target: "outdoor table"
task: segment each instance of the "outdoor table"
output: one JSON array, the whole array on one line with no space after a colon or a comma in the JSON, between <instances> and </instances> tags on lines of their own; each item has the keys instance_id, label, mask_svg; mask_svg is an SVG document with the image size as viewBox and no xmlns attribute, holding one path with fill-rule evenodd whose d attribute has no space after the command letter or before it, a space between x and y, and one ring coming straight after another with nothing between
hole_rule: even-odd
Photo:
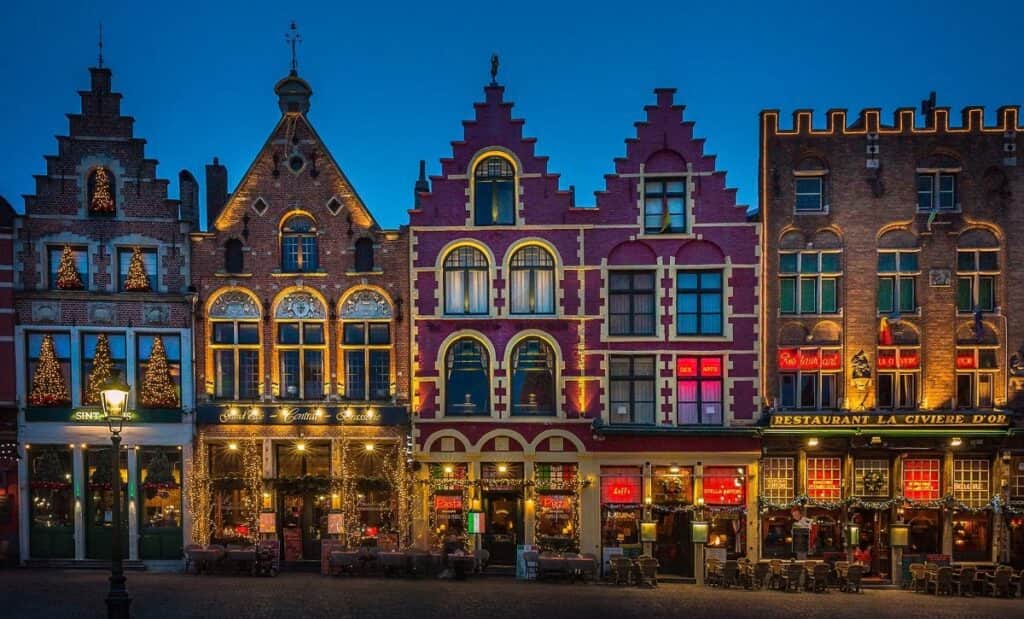
<instances>
[{"instance_id":1,"label":"outdoor table","mask_svg":"<svg viewBox=\"0 0 1024 619\"><path fill-rule=\"evenodd\" d=\"M584 557L574 557L565 559L572 581L578 576L582 576L585 580L587 574L593 575L596 571L596 560Z\"/></svg>"},{"instance_id":2,"label":"outdoor table","mask_svg":"<svg viewBox=\"0 0 1024 619\"><path fill-rule=\"evenodd\" d=\"M229 549L226 553L226 560L234 562L238 571L242 571L245 567L254 572L257 555L255 547L247 549Z\"/></svg>"},{"instance_id":3,"label":"outdoor table","mask_svg":"<svg viewBox=\"0 0 1024 619\"><path fill-rule=\"evenodd\" d=\"M460 580L466 579L467 574L472 573L475 566L475 558L471 555L459 555L449 554L448 559L449 563L454 572L455 579Z\"/></svg>"},{"instance_id":4,"label":"outdoor table","mask_svg":"<svg viewBox=\"0 0 1024 619\"><path fill-rule=\"evenodd\" d=\"M402 572L407 569L407 554L400 552L379 552L378 556L381 566L386 573Z\"/></svg>"}]
</instances>

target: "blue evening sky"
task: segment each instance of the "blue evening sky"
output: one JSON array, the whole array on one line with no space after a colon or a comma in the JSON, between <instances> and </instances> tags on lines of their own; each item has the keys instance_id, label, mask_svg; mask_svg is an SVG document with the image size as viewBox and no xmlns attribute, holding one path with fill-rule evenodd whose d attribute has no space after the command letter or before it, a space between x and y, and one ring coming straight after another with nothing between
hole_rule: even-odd
<instances>
[{"instance_id":1,"label":"blue evening sky","mask_svg":"<svg viewBox=\"0 0 1024 619\"><path fill-rule=\"evenodd\" d=\"M886 118L896 106L915 106L934 89L940 104L958 109L969 104L986 105L990 121L998 105L1024 105L1019 38L1024 2L814 3L786 6L780 3L615 2L323 2L101 2L55 2L14 2L4 11L5 31L0 44L2 130L0 134L0 191L19 211L44 167L43 155L56 153L55 134L67 134L65 113L79 111L77 91L88 87L87 67L95 64L97 23L104 21L106 63L114 70L114 88L123 94L123 112L136 118L136 135L148 139L147 156L160 160L159 176L171 179L171 196L177 197L177 171L186 167L205 185L202 166L216 155L227 165L232 189L280 116L271 87L288 71L289 53L283 37L290 19L296 19L303 39L299 52L300 73L315 89L310 118L378 220L388 228L405 222L419 158L435 173L483 94L492 50L501 54L500 80L521 119L564 186L576 185L578 204L589 206L640 119L657 86L674 86L690 120L745 205L756 206L758 111L779 107L787 120L793 108L845 108L882 107Z\"/></svg>"}]
</instances>

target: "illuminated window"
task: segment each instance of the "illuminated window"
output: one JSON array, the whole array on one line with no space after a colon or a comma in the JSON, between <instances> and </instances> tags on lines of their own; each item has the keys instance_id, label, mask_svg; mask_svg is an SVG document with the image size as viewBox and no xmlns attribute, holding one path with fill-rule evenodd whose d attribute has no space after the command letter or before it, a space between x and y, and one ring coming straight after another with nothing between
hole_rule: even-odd
<instances>
[{"instance_id":1,"label":"illuminated window","mask_svg":"<svg viewBox=\"0 0 1024 619\"><path fill-rule=\"evenodd\" d=\"M633 336L654 335L656 322L655 287L655 273L651 271L618 271L609 273L609 282L608 333L614 336Z\"/></svg>"},{"instance_id":2,"label":"illuminated window","mask_svg":"<svg viewBox=\"0 0 1024 619\"><path fill-rule=\"evenodd\" d=\"M787 502L792 500L795 495L795 459L791 457L767 457L762 460L761 468L762 474L762 493L766 500L773 502Z\"/></svg>"},{"instance_id":3,"label":"illuminated window","mask_svg":"<svg viewBox=\"0 0 1024 619\"><path fill-rule=\"evenodd\" d=\"M877 352L877 407L881 409L914 409L918 407L918 387L920 380L920 347L895 347L893 348L879 348Z\"/></svg>"},{"instance_id":4,"label":"illuminated window","mask_svg":"<svg viewBox=\"0 0 1024 619\"><path fill-rule=\"evenodd\" d=\"M917 311L916 296L916 279L920 271L918 263L918 254L914 251L878 251L878 311L884 313L912 313Z\"/></svg>"},{"instance_id":5,"label":"illuminated window","mask_svg":"<svg viewBox=\"0 0 1024 619\"><path fill-rule=\"evenodd\" d=\"M979 459L962 459L956 458L953 463L953 494L955 499L970 508L977 509L986 506L992 498L992 490L990 484L991 463L987 460Z\"/></svg>"},{"instance_id":6,"label":"illuminated window","mask_svg":"<svg viewBox=\"0 0 1024 619\"><path fill-rule=\"evenodd\" d=\"M317 227L314 221L306 215L293 215L287 219L282 227L281 254L282 263L281 270L285 272L312 272L318 269Z\"/></svg>"},{"instance_id":7,"label":"illuminated window","mask_svg":"<svg viewBox=\"0 0 1024 619\"><path fill-rule=\"evenodd\" d=\"M324 372L326 351L325 308L319 299L306 292L294 292L280 301L275 311L275 336L279 375L280 397L287 400L318 400L324 397Z\"/></svg>"},{"instance_id":8,"label":"illuminated window","mask_svg":"<svg viewBox=\"0 0 1024 619\"><path fill-rule=\"evenodd\" d=\"M515 171L512 164L508 159L498 156L490 156L479 162L474 170L474 195L475 225L513 225L515 221Z\"/></svg>"},{"instance_id":9,"label":"illuminated window","mask_svg":"<svg viewBox=\"0 0 1024 619\"><path fill-rule=\"evenodd\" d=\"M463 338L453 342L446 353L445 362L445 415L490 415L490 383L488 350L478 341L470 338Z\"/></svg>"},{"instance_id":10,"label":"illuminated window","mask_svg":"<svg viewBox=\"0 0 1024 619\"><path fill-rule=\"evenodd\" d=\"M807 457L807 485L806 494L813 499L828 501L839 501L842 497L842 459L837 457Z\"/></svg>"},{"instance_id":11,"label":"illuminated window","mask_svg":"<svg viewBox=\"0 0 1024 619\"><path fill-rule=\"evenodd\" d=\"M74 534L75 530L72 451L65 446L32 444L32 449L27 451L28 461L27 466L29 494L28 514L31 540L30 552L33 558L73 558L75 554Z\"/></svg>"},{"instance_id":12,"label":"illuminated window","mask_svg":"<svg viewBox=\"0 0 1024 619\"><path fill-rule=\"evenodd\" d=\"M882 459L863 459L857 458L854 465L854 494L859 497L884 497L889 495L890 464L888 460Z\"/></svg>"},{"instance_id":13,"label":"illuminated window","mask_svg":"<svg viewBox=\"0 0 1024 619\"><path fill-rule=\"evenodd\" d=\"M842 364L841 352L838 348L783 348L778 351L778 363L780 382L780 400L779 404L782 409L800 409L827 410L839 408Z\"/></svg>"},{"instance_id":14,"label":"illuminated window","mask_svg":"<svg viewBox=\"0 0 1024 619\"><path fill-rule=\"evenodd\" d=\"M787 252L779 254L780 264L779 272L780 282L780 314L834 314L839 312L838 293L838 284L841 273L839 252Z\"/></svg>"},{"instance_id":15,"label":"illuminated window","mask_svg":"<svg viewBox=\"0 0 1024 619\"><path fill-rule=\"evenodd\" d=\"M71 342L69 333L50 333L30 332L26 336L28 368L25 375L27 380L26 393L32 394L33 379L38 368L43 342L48 334L52 339L55 358L59 367L65 387L70 391L71 385ZM32 402L31 394L28 399L28 405L49 406L56 406L69 405L71 402Z\"/></svg>"},{"instance_id":16,"label":"illuminated window","mask_svg":"<svg viewBox=\"0 0 1024 619\"><path fill-rule=\"evenodd\" d=\"M677 372L677 423L681 425L721 425L723 421L723 377L721 357L680 357L676 360Z\"/></svg>"},{"instance_id":17,"label":"illuminated window","mask_svg":"<svg viewBox=\"0 0 1024 619\"><path fill-rule=\"evenodd\" d=\"M994 406L995 389L998 367L998 351L997 347L975 348L958 347L956 353L956 402L958 408L990 408Z\"/></svg>"},{"instance_id":18,"label":"illuminated window","mask_svg":"<svg viewBox=\"0 0 1024 619\"><path fill-rule=\"evenodd\" d=\"M157 250L154 248L140 248L140 252L145 270L150 290L154 291L158 290L158 263ZM133 248L117 248L118 270L118 290L122 291L126 290L126 284L132 258L134 252Z\"/></svg>"},{"instance_id":19,"label":"illuminated window","mask_svg":"<svg viewBox=\"0 0 1024 619\"><path fill-rule=\"evenodd\" d=\"M158 334L148 333L136 333L136 380L135 385L143 385L155 343L159 339L163 346L167 361L167 366L171 381L174 385L177 395L177 401L174 406L180 404L181 384L181 339L179 335L163 333ZM142 407L141 398L137 395L137 399Z\"/></svg>"},{"instance_id":20,"label":"illuminated window","mask_svg":"<svg viewBox=\"0 0 1024 619\"><path fill-rule=\"evenodd\" d=\"M473 247L461 246L449 253L445 259L443 268L444 272L445 313L454 315L463 314L487 314L489 310L489 289L488 285L489 267L487 259L481 251Z\"/></svg>"},{"instance_id":21,"label":"illuminated window","mask_svg":"<svg viewBox=\"0 0 1024 619\"><path fill-rule=\"evenodd\" d=\"M941 469L941 461L936 458L927 458L925 459L906 459L903 463L902 493L908 499L914 501L933 501L939 499L941 495L940 473Z\"/></svg>"},{"instance_id":22,"label":"illuminated window","mask_svg":"<svg viewBox=\"0 0 1024 619\"><path fill-rule=\"evenodd\" d=\"M72 252L74 263L80 279L85 289L89 289L89 274L88 251L85 246L79 246L71 245L70 248ZM48 259L49 273L48 284L50 289L58 289L58 273L64 246L49 246L47 250L48 254Z\"/></svg>"},{"instance_id":23,"label":"illuminated window","mask_svg":"<svg viewBox=\"0 0 1024 619\"><path fill-rule=\"evenodd\" d=\"M390 396L391 354L391 344L390 323L384 322L345 321L343 325L342 350L345 366L345 399L354 400L387 400Z\"/></svg>"},{"instance_id":24,"label":"illuminated window","mask_svg":"<svg viewBox=\"0 0 1024 619\"><path fill-rule=\"evenodd\" d=\"M610 422L614 424L653 424L655 420L655 403L656 399L655 382L655 358L651 356L636 356L614 355L609 358Z\"/></svg>"},{"instance_id":25,"label":"illuminated window","mask_svg":"<svg viewBox=\"0 0 1024 619\"><path fill-rule=\"evenodd\" d=\"M126 339L124 333L83 333L81 361L82 371L82 405L100 405L99 390L91 391L89 386L96 356L98 343L103 345L109 353L109 357L112 364L112 371L125 377L126 369Z\"/></svg>"},{"instance_id":26,"label":"illuminated window","mask_svg":"<svg viewBox=\"0 0 1024 619\"><path fill-rule=\"evenodd\" d=\"M644 185L644 229L647 234L685 233L687 229L686 210L686 179L672 179L666 180L645 180Z\"/></svg>"},{"instance_id":27,"label":"illuminated window","mask_svg":"<svg viewBox=\"0 0 1024 619\"><path fill-rule=\"evenodd\" d=\"M208 329L210 336L210 346L214 367L214 397L220 399L232 399L253 400L258 398L261 392L260 365L260 351L261 311L257 302L247 294L237 291L227 291L216 297L210 307Z\"/></svg>"},{"instance_id":28,"label":"illuminated window","mask_svg":"<svg viewBox=\"0 0 1024 619\"><path fill-rule=\"evenodd\" d=\"M516 251L510 262L510 314L554 314L554 261L550 253L538 246L527 246Z\"/></svg>"}]
</instances>

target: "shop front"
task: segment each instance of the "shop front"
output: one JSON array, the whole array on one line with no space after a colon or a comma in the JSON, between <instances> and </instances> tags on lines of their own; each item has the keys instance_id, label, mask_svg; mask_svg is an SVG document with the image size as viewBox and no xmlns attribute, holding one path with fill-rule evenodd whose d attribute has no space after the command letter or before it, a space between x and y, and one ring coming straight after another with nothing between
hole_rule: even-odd
<instances>
[{"instance_id":1,"label":"shop front","mask_svg":"<svg viewBox=\"0 0 1024 619\"><path fill-rule=\"evenodd\" d=\"M496 565L515 565L517 545L525 543L526 534L524 524L524 468L522 463L491 463L481 463L481 474L478 485L482 503L483 516L485 525L480 546L489 553L491 562Z\"/></svg>"},{"instance_id":2,"label":"shop front","mask_svg":"<svg viewBox=\"0 0 1024 619\"><path fill-rule=\"evenodd\" d=\"M334 549L372 546L384 550L397 550L408 545L410 497L406 442L407 413L403 407L378 407L355 410L349 407L250 406L244 410L235 406L202 406L198 412L199 430L192 489L195 525L193 539L197 544L255 544L270 548L287 569L308 561L320 563Z\"/></svg>"},{"instance_id":3,"label":"shop front","mask_svg":"<svg viewBox=\"0 0 1024 619\"><path fill-rule=\"evenodd\" d=\"M643 549L640 536L640 526L643 519L644 492L643 494L644 478L642 466L601 466L600 472L601 530L601 548L602 564L607 565L610 557L614 555L639 556Z\"/></svg>"},{"instance_id":4,"label":"shop front","mask_svg":"<svg viewBox=\"0 0 1024 619\"><path fill-rule=\"evenodd\" d=\"M709 532L706 552L707 556L717 556L726 560L746 557L746 525L747 471L745 467L716 466L704 466L701 480L702 492L702 501L709 521Z\"/></svg>"},{"instance_id":5,"label":"shop front","mask_svg":"<svg viewBox=\"0 0 1024 619\"><path fill-rule=\"evenodd\" d=\"M651 551L659 562L659 569L665 573L685 577L693 577L693 551L691 539L691 524L694 518L694 475L692 466L684 467L676 465L655 466L652 471L652 509L657 526L656 538Z\"/></svg>"}]
</instances>

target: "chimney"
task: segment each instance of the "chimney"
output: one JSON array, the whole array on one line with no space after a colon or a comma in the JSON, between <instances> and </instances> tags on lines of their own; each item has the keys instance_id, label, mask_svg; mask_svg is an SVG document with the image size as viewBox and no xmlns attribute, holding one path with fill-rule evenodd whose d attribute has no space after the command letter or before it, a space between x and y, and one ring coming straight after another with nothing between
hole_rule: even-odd
<instances>
[{"instance_id":1,"label":"chimney","mask_svg":"<svg viewBox=\"0 0 1024 619\"><path fill-rule=\"evenodd\" d=\"M182 170L179 174L179 220L188 222L190 226L190 231L194 232L199 230L199 186L193 175L187 170Z\"/></svg>"},{"instance_id":2,"label":"chimney","mask_svg":"<svg viewBox=\"0 0 1024 619\"><path fill-rule=\"evenodd\" d=\"M414 186L414 206L417 210L420 206L420 195L423 193L430 193L430 185L425 173L425 160L420 160L419 165L419 176Z\"/></svg>"},{"instance_id":3,"label":"chimney","mask_svg":"<svg viewBox=\"0 0 1024 619\"><path fill-rule=\"evenodd\" d=\"M218 158L214 156L213 163L205 165L206 179L206 196L207 230L213 230L213 225L226 203L228 195L228 180L226 167L220 164Z\"/></svg>"}]
</instances>

